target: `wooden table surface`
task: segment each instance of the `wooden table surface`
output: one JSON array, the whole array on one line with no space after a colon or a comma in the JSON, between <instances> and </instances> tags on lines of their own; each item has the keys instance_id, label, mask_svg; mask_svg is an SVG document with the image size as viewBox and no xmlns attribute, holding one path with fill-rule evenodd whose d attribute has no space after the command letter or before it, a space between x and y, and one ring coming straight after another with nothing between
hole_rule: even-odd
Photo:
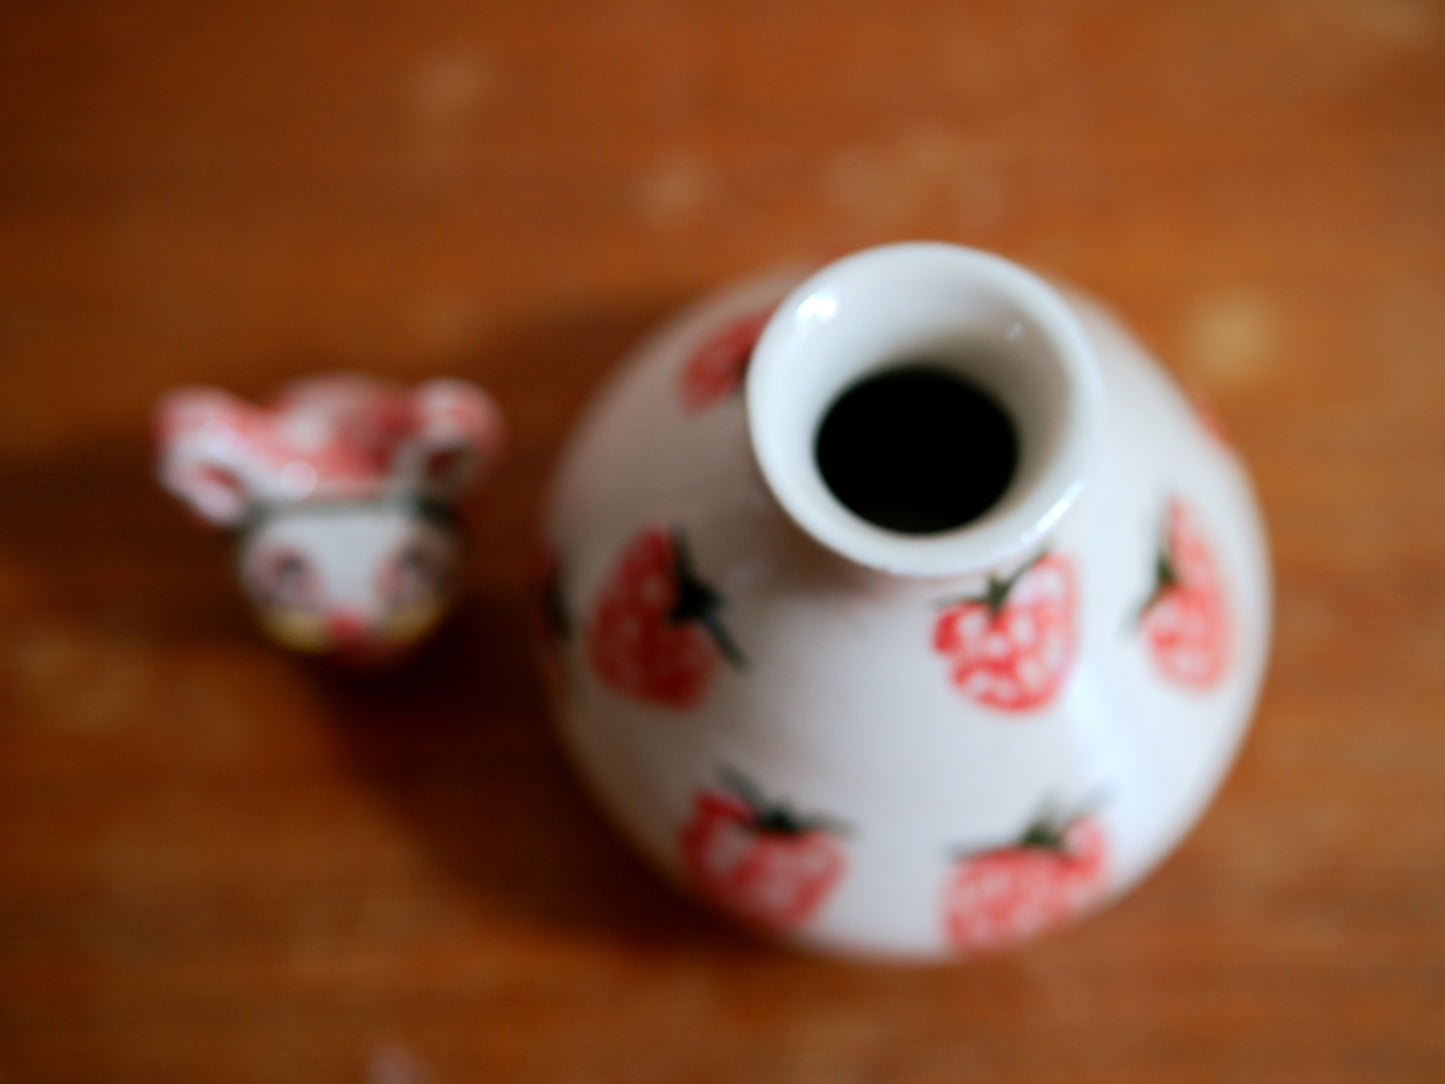
<instances>
[{"instance_id":1,"label":"wooden table surface","mask_svg":"<svg viewBox=\"0 0 1445 1084\"><path fill-rule=\"evenodd\" d=\"M1208 2L569 2L141 3L8 4L0 15L0 1081L705 1082L1445 1080L1445 7L1432 0L1212 0ZM883 970L800 959L741 938L674 897L617 845L579 794L550 734L523 637L529 545L550 463L585 398L631 340L681 301L748 270L921 235L979 245L1073 279L1109 299L1176 370L1211 392L1254 470L1273 532L1279 588L1275 657L1256 729L1217 804L1179 852L1135 894L1096 921L1017 954L955 969ZM147 413L165 387L205 381L260 395L295 375L339 366L408 379L450 372L488 385L509 413L514 451L484 504L470 599L451 634L413 669L384 681L338 681L270 650L249 626L230 577L226 540L199 532L150 480Z\"/></svg>"}]
</instances>

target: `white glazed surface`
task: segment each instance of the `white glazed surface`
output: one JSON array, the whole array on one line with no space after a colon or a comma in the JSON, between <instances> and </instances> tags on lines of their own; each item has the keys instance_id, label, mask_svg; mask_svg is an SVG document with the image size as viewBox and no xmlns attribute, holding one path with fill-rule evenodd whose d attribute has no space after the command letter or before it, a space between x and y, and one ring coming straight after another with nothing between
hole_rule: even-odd
<instances>
[{"instance_id":1,"label":"white glazed surface","mask_svg":"<svg viewBox=\"0 0 1445 1084\"><path fill-rule=\"evenodd\" d=\"M454 601L460 571L460 536L454 528L437 525L408 506L366 503L334 505L301 503L260 521L242 535L238 549L239 575L261 625L274 641L302 653L341 653L351 662L368 664L390 662L392 653L412 648L439 625ZM294 570L289 576L278 575L277 569L289 564Z\"/></svg>"},{"instance_id":2,"label":"white glazed surface","mask_svg":"<svg viewBox=\"0 0 1445 1084\"><path fill-rule=\"evenodd\" d=\"M982 593L990 572L1004 578L1032 557L1017 547L1000 566L963 568L954 576L889 575L831 551L795 524L763 480L750 440L746 395L689 410L678 394L681 372L701 343L741 315L773 306L798 283L798 275L755 280L693 308L645 343L598 398L563 457L546 528L568 634L556 644L557 704L562 734L586 781L626 836L668 877L697 887L684 865L684 836L700 791L717 789L721 770L736 770L797 812L831 817L842 871L805 919L769 929L795 943L835 953L893 959L946 959L962 953L947 935L942 902L961 855L1009 847L1046 808L1089 812L1109 841L1105 881L1079 913L1121 893L1158 863L1199 816L1230 763L1253 710L1267 652L1270 582L1260 519L1242 466L1153 361L1099 306L1078 293L1046 290L1086 340L1075 383L1091 396L1086 479L1079 497L1048 533L1047 549L1073 563L1077 592L1077 656L1058 696L1025 716L978 704L949 680L949 660L933 649L934 626L946 601ZM628 543L649 526L682 532L697 575L723 598L717 614L746 665L717 664L698 703L685 709L638 699L599 679L589 651L600 600ZM1231 633L1223 678L1203 691L1163 680L1136 621L1152 590L1165 506L1173 496L1187 501L1210 544L1222 579ZM810 294L795 291L764 332L764 348ZM909 254L895 246L872 253L895 260Z\"/></svg>"}]
</instances>

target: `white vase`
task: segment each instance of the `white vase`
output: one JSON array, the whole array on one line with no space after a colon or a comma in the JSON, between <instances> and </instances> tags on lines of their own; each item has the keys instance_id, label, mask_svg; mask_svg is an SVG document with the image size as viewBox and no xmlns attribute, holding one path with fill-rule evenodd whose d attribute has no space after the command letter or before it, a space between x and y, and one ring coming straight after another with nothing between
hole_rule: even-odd
<instances>
[{"instance_id":1,"label":"white vase","mask_svg":"<svg viewBox=\"0 0 1445 1084\"><path fill-rule=\"evenodd\" d=\"M1001 947L1065 922L1117 896L1156 865L1200 814L1233 757L1257 697L1268 644L1270 584L1262 527L1242 464L1164 373L1098 305L990 254L943 244L902 244L864 250L801 280L797 275L764 277L704 302L648 339L597 399L563 457L546 523L559 727L582 775L623 833L666 875L758 931L823 951L894 959L945 959ZM912 421L952 417L957 377L982 390L1012 424L1016 457L1005 488L983 512L961 523L903 524L860 504L844 476L820 467L818 440L841 395L880 375L926 365L904 420L862 395L853 426L839 439L894 469L910 454L931 456L932 497L907 478L872 479L904 504L937 496L1008 460L980 427ZM943 454L928 452L929 440L946 431Z\"/></svg>"}]
</instances>

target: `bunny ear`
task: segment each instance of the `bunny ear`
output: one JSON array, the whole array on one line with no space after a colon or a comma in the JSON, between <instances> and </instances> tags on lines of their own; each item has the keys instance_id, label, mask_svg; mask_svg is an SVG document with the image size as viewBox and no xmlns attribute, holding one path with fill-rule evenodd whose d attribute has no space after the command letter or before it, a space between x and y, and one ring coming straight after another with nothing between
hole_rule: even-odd
<instances>
[{"instance_id":1,"label":"bunny ear","mask_svg":"<svg viewBox=\"0 0 1445 1084\"><path fill-rule=\"evenodd\" d=\"M399 450L393 465L393 481L442 498L454 498L489 474L503 449L504 430L500 412L489 395L473 385L459 380L434 380L421 385L411 396L417 420L416 430Z\"/></svg>"},{"instance_id":2,"label":"bunny ear","mask_svg":"<svg viewBox=\"0 0 1445 1084\"><path fill-rule=\"evenodd\" d=\"M162 400L156 414L160 481L165 488L192 507L202 518L222 526L231 526L243 519L253 495L248 476L244 436L251 411L245 404L218 390L198 388L175 390Z\"/></svg>"}]
</instances>

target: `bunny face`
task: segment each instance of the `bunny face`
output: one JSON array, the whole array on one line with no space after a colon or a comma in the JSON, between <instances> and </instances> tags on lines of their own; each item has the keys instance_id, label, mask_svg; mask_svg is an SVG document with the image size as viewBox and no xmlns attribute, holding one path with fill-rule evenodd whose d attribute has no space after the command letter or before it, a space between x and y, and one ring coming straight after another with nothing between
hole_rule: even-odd
<instances>
[{"instance_id":1,"label":"bunny face","mask_svg":"<svg viewBox=\"0 0 1445 1084\"><path fill-rule=\"evenodd\" d=\"M483 391L459 381L433 380L410 392L355 376L332 376L296 384L269 407L254 407L213 389L185 389L167 396L158 415L162 482L205 520L239 531L241 580L266 632L283 645L309 654L335 654L357 662L382 662L399 655L439 623L455 593L462 546L450 507L493 465L501 446L501 421L495 407Z\"/></svg>"},{"instance_id":2,"label":"bunny face","mask_svg":"<svg viewBox=\"0 0 1445 1084\"><path fill-rule=\"evenodd\" d=\"M381 661L413 646L440 622L456 592L461 555L456 531L400 504L307 503L265 516L244 533L239 555L242 581L262 626L276 642L303 653L333 654L356 661Z\"/></svg>"}]
</instances>

